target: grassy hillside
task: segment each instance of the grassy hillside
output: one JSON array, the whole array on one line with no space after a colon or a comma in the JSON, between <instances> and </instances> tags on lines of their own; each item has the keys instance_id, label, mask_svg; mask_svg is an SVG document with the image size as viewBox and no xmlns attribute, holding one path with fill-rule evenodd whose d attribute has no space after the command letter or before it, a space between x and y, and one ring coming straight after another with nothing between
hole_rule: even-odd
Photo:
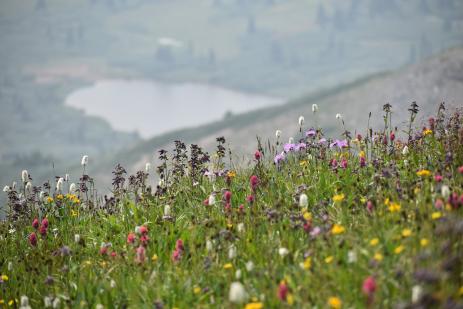
<instances>
[{"instance_id":1,"label":"grassy hillside","mask_svg":"<svg viewBox=\"0 0 463 309\"><path fill-rule=\"evenodd\" d=\"M23 175L25 186L4 189L9 198L7 221L0 222L0 305L28 307L157 308L308 308L457 308L463 305L462 268L463 148L461 115L439 107L439 112L428 122L419 122L416 106L412 106L401 110L413 119L402 127L408 132L402 139L390 124L390 106L384 106L385 125L377 122L378 130L371 129L366 122L357 125L359 135L331 145L319 129L297 141L274 161L273 151L283 152L282 143L274 143L247 157L251 164L237 171L230 164L224 141L218 140L216 152L208 159L199 148L192 153L177 142L174 160L165 160L158 170L164 181L153 190L148 185L153 176L142 171L132 178L120 167L114 172L113 195L104 201L94 195L93 186L85 175L78 186L57 179L50 188L29 188L27 174ZM82 160L83 172L88 171L94 163Z\"/></svg>"}]
</instances>

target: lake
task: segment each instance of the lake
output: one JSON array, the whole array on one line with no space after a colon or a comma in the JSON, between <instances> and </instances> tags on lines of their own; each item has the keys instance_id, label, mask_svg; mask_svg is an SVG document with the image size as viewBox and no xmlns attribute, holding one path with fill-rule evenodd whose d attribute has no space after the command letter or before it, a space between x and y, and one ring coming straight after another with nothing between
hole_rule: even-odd
<instances>
[{"instance_id":1,"label":"lake","mask_svg":"<svg viewBox=\"0 0 463 309\"><path fill-rule=\"evenodd\" d=\"M205 84L184 83L180 84L167 84L154 81L138 80L102 80L89 87L79 89L71 93L66 99L67 105L83 110L89 115L102 117L109 122L114 129L125 131L138 131L143 138L154 136L176 129L195 126L222 119L227 112L236 113L241 113L259 108L284 103L283 99L245 93Z\"/></svg>"}]
</instances>

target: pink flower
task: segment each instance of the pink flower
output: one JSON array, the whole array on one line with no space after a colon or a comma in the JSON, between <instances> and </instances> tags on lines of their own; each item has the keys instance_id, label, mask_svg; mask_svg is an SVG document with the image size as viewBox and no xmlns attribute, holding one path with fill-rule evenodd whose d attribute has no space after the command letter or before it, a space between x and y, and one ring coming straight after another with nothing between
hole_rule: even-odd
<instances>
[{"instance_id":1,"label":"pink flower","mask_svg":"<svg viewBox=\"0 0 463 309\"><path fill-rule=\"evenodd\" d=\"M437 173L434 177L434 180L437 182L441 182L443 180L443 176L438 174Z\"/></svg>"},{"instance_id":2,"label":"pink flower","mask_svg":"<svg viewBox=\"0 0 463 309\"><path fill-rule=\"evenodd\" d=\"M334 159L330 160L330 163L329 163L332 168L337 168L338 164L336 159L332 158Z\"/></svg>"},{"instance_id":3,"label":"pink flower","mask_svg":"<svg viewBox=\"0 0 463 309\"><path fill-rule=\"evenodd\" d=\"M373 212L374 208L374 207L373 203L369 200L367 203L367 206L366 207L369 213Z\"/></svg>"},{"instance_id":4,"label":"pink flower","mask_svg":"<svg viewBox=\"0 0 463 309\"><path fill-rule=\"evenodd\" d=\"M41 223L43 227L44 226L46 228L48 228L49 224L49 222L47 218L44 218Z\"/></svg>"},{"instance_id":5,"label":"pink flower","mask_svg":"<svg viewBox=\"0 0 463 309\"><path fill-rule=\"evenodd\" d=\"M240 213L244 213L244 206L245 205L241 204L238 209Z\"/></svg>"},{"instance_id":6,"label":"pink flower","mask_svg":"<svg viewBox=\"0 0 463 309\"><path fill-rule=\"evenodd\" d=\"M252 175L250 178L250 183L252 191L255 191L260 182L259 178L255 175Z\"/></svg>"},{"instance_id":7,"label":"pink flower","mask_svg":"<svg viewBox=\"0 0 463 309\"><path fill-rule=\"evenodd\" d=\"M361 156L363 157L360 157L360 167L365 167L366 165L366 161L365 157Z\"/></svg>"},{"instance_id":8,"label":"pink flower","mask_svg":"<svg viewBox=\"0 0 463 309\"><path fill-rule=\"evenodd\" d=\"M142 235L140 238L140 242L143 246L147 246L149 239L150 238L146 235Z\"/></svg>"},{"instance_id":9,"label":"pink flower","mask_svg":"<svg viewBox=\"0 0 463 309\"><path fill-rule=\"evenodd\" d=\"M262 155L262 153L258 150L257 150L254 155L255 159L258 161L261 159Z\"/></svg>"},{"instance_id":10,"label":"pink flower","mask_svg":"<svg viewBox=\"0 0 463 309\"><path fill-rule=\"evenodd\" d=\"M108 248L107 246L104 246L100 247L99 253L102 255L106 255L108 252Z\"/></svg>"},{"instance_id":11,"label":"pink flower","mask_svg":"<svg viewBox=\"0 0 463 309\"><path fill-rule=\"evenodd\" d=\"M390 139L392 143L395 139L395 135L394 132L391 132L390 135Z\"/></svg>"},{"instance_id":12,"label":"pink flower","mask_svg":"<svg viewBox=\"0 0 463 309\"><path fill-rule=\"evenodd\" d=\"M364 281L362 286L362 290L364 294L370 297L373 295L376 290L376 282L374 278L375 277L369 276Z\"/></svg>"},{"instance_id":13,"label":"pink flower","mask_svg":"<svg viewBox=\"0 0 463 309\"><path fill-rule=\"evenodd\" d=\"M230 203L232 194L231 192L227 190L227 192L226 190L224 194L224 198L226 202L226 203Z\"/></svg>"},{"instance_id":14,"label":"pink flower","mask_svg":"<svg viewBox=\"0 0 463 309\"><path fill-rule=\"evenodd\" d=\"M112 251L110 255L112 255L110 256L114 258L117 257L117 253L114 251Z\"/></svg>"},{"instance_id":15,"label":"pink flower","mask_svg":"<svg viewBox=\"0 0 463 309\"><path fill-rule=\"evenodd\" d=\"M438 209L442 209L444 206L444 202L440 199L436 199L435 204L435 208Z\"/></svg>"},{"instance_id":16,"label":"pink flower","mask_svg":"<svg viewBox=\"0 0 463 309\"><path fill-rule=\"evenodd\" d=\"M341 162L341 167L344 169L346 169L348 165L348 162L346 158L343 158Z\"/></svg>"},{"instance_id":17,"label":"pink flower","mask_svg":"<svg viewBox=\"0 0 463 309\"><path fill-rule=\"evenodd\" d=\"M176 242L176 250L183 251L184 249L184 244L182 240L180 239L179 238Z\"/></svg>"},{"instance_id":18,"label":"pink flower","mask_svg":"<svg viewBox=\"0 0 463 309\"><path fill-rule=\"evenodd\" d=\"M461 174L463 174L463 166L461 166L458 168L458 172Z\"/></svg>"},{"instance_id":19,"label":"pink flower","mask_svg":"<svg viewBox=\"0 0 463 309\"><path fill-rule=\"evenodd\" d=\"M35 247L37 244L37 236L35 232L32 232L29 236L29 243L33 246Z\"/></svg>"},{"instance_id":20,"label":"pink flower","mask_svg":"<svg viewBox=\"0 0 463 309\"><path fill-rule=\"evenodd\" d=\"M136 237L134 233L130 232L127 237L127 243L132 244L136 241L135 240Z\"/></svg>"},{"instance_id":21,"label":"pink flower","mask_svg":"<svg viewBox=\"0 0 463 309\"><path fill-rule=\"evenodd\" d=\"M148 231L147 227L143 226L140 226L139 230L141 235L144 235L148 233Z\"/></svg>"},{"instance_id":22,"label":"pink flower","mask_svg":"<svg viewBox=\"0 0 463 309\"><path fill-rule=\"evenodd\" d=\"M136 262L141 264L142 262L143 264L146 258L145 252L145 248L143 246L139 246L136 251Z\"/></svg>"},{"instance_id":23,"label":"pink flower","mask_svg":"<svg viewBox=\"0 0 463 309\"><path fill-rule=\"evenodd\" d=\"M35 229L38 229L39 225L39 222L37 218L35 218L32 223L32 227Z\"/></svg>"},{"instance_id":24,"label":"pink flower","mask_svg":"<svg viewBox=\"0 0 463 309\"><path fill-rule=\"evenodd\" d=\"M282 301L285 301L287 297L288 292L288 288L285 282L283 280L279 285L277 294L278 298Z\"/></svg>"},{"instance_id":25,"label":"pink flower","mask_svg":"<svg viewBox=\"0 0 463 309\"><path fill-rule=\"evenodd\" d=\"M181 252L178 250L174 250L172 254L171 258L173 262L178 262L180 260L181 256Z\"/></svg>"},{"instance_id":26,"label":"pink flower","mask_svg":"<svg viewBox=\"0 0 463 309\"><path fill-rule=\"evenodd\" d=\"M203 205L208 206L209 204L209 198L207 198L203 201Z\"/></svg>"},{"instance_id":27,"label":"pink flower","mask_svg":"<svg viewBox=\"0 0 463 309\"><path fill-rule=\"evenodd\" d=\"M253 195L249 195L246 200L248 200L246 201L250 204L253 204L255 199Z\"/></svg>"},{"instance_id":28,"label":"pink flower","mask_svg":"<svg viewBox=\"0 0 463 309\"><path fill-rule=\"evenodd\" d=\"M225 206L225 211L228 212L231 210L231 204L229 203L228 202Z\"/></svg>"},{"instance_id":29,"label":"pink flower","mask_svg":"<svg viewBox=\"0 0 463 309\"><path fill-rule=\"evenodd\" d=\"M39 233L43 236L46 236L47 232L47 228L43 225L41 225L39 229Z\"/></svg>"}]
</instances>

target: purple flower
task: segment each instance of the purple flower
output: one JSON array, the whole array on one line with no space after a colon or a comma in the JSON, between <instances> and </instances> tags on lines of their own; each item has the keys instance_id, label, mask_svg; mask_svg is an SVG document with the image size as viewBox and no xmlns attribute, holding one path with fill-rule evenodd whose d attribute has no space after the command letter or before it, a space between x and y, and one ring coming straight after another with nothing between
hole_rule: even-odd
<instances>
[{"instance_id":1,"label":"purple flower","mask_svg":"<svg viewBox=\"0 0 463 309\"><path fill-rule=\"evenodd\" d=\"M317 142L320 144L326 144L327 142L326 138L322 138Z\"/></svg>"},{"instance_id":2,"label":"purple flower","mask_svg":"<svg viewBox=\"0 0 463 309\"><path fill-rule=\"evenodd\" d=\"M291 143L288 143L284 145L284 152L289 153L287 152L294 151L295 147L295 144Z\"/></svg>"},{"instance_id":3,"label":"purple flower","mask_svg":"<svg viewBox=\"0 0 463 309\"><path fill-rule=\"evenodd\" d=\"M316 131L313 129L311 129L307 131L306 130L305 135L307 137L312 137L316 135Z\"/></svg>"},{"instance_id":4,"label":"purple flower","mask_svg":"<svg viewBox=\"0 0 463 309\"><path fill-rule=\"evenodd\" d=\"M315 227L314 227L310 233L310 236L315 237L320 234L321 230L321 228L317 226Z\"/></svg>"},{"instance_id":5,"label":"purple flower","mask_svg":"<svg viewBox=\"0 0 463 309\"><path fill-rule=\"evenodd\" d=\"M295 151L305 150L307 146L305 143L300 143L295 146Z\"/></svg>"},{"instance_id":6,"label":"purple flower","mask_svg":"<svg viewBox=\"0 0 463 309\"><path fill-rule=\"evenodd\" d=\"M277 164L277 165L282 161L285 159L285 153L283 152L281 153L276 155L274 159L275 164Z\"/></svg>"},{"instance_id":7,"label":"purple flower","mask_svg":"<svg viewBox=\"0 0 463 309\"><path fill-rule=\"evenodd\" d=\"M348 144L347 140L343 139L345 140L336 140L330 144L330 148L334 148L332 147L336 146L340 149L349 147L348 146Z\"/></svg>"}]
</instances>

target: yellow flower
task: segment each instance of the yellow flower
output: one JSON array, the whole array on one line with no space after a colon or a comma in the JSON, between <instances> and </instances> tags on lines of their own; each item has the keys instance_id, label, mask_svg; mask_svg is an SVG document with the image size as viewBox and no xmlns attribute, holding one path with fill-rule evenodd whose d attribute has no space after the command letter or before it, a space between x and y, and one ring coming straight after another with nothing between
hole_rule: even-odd
<instances>
[{"instance_id":1,"label":"yellow flower","mask_svg":"<svg viewBox=\"0 0 463 309\"><path fill-rule=\"evenodd\" d=\"M463 286L461 286L459 290L459 296L463 296Z\"/></svg>"},{"instance_id":2,"label":"yellow flower","mask_svg":"<svg viewBox=\"0 0 463 309\"><path fill-rule=\"evenodd\" d=\"M336 309L340 309L342 306L342 302L340 298L336 297L333 296L328 299L328 304L330 308Z\"/></svg>"},{"instance_id":3,"label":"yellow flower","mask_svg":"<svg viewBox=\"0 0 463 309\"><path fill-rule=\"evenodd\" d=\"M233 267L232 263L226 263L228 264L224 264L223 268L226 269L231 269Z\"/></svg>"},{"instance_id":4,"label":"yellow flower","mask_svg":"<svg viewBox=\"0 0 463 309\"><path fill-rule=\"evenodd\" d=\"M434 220L436 220L442 217L442 213L440 212L434 212L433 214L432 212L431 218Z\"/></svg>"},{"instance_id":5,"label":"yellow flower","mask_svg":"<svg viewBox=\"0 0 463 309\"><path fill-rule=\"evenodd\" d=\"M365 153L362 149L362 151L360 151L359 156L360 157L366 158L365 157Z\"/></svg>"},{"instance_id":6,"label":"yellow flower","mask_svg":"<svg viewBox=\"0 0 463 309\"><path fill-rule=\"evenodd\" d=\"M53 198L49 196L48 196L46 201L48 202L46 203L52 203L53 202Z\"/></svg>"},{"instance_id":7,"label":"yellow flower","mask_svg":"<svg viewBox=\"0 0 463 309\"><path fill-rule=\"evenodd\" d=\"M423 133L425 136L433 133L433 131L429 129L427 129L423 131Z\"/></svg>"},{"instance_id":8,"label":"yellow flower","mask_svg":"<svg viewBox=\"0 0 463 309\"><path fill-rule=\"evenodd\" d=\"M303 264L303 268L306 270L310 270L312 264L311 259L312 258L308 257L304 260Z\"/></svg>"},{"instance_id":9,"label":"yellow flower","mask_svg":"<svg viewBox=\"0 0 463 309\"><path fill-rule=\"evenodd\" d=\"M304 166L308 164L309 163L305 160L301 161L300 161L299 165L302 166Z\"/></svg>"},{"instance_id":10,"label":"yellow flower","mask_svg":"<svg viewBox=\"0 0 463 309\"><path fill-rule=\"evenodd\" d=\"M260 302L251 302L253 303L248 303L245 307L245 309L261 309L263 308L263 304Z\"/></svg>"},{"instance_id":11,"label":"yellow flower","mask_svg":"<svg viewBox=\"0 0 463 309\"><path fill-rule=\"evenodd\" d=\"M367 202L367 199L364 197L361 197L360 201L363 205L364 204Z\"/></svg>"},{"instance_id":12,"label":"yellow flower","mask_svg":"<svg viewBox=\"0 0 463 309\"><path fill-rule=\"evenodd\" d=\"M341 234L345 232L345 228L341 225L337 224L334 224L331 230L331 232L334 236L335 235Z\"/></svg>"},{"instance_id":13,"label":"yellow flower","mask_svg":"<svg viewBox=\"0 0 463 309\"><path fill-rule=\"evenodd\" d=\"M5 282L9 280L9 277L6 275L1 275L1 279L4 283Z\"/></svg>"},{"instance_id":14,"label":"yellow flower","mask_svg":"<svg viewBox=\"0 0 463 309\"><path fill-rule=\"evenodd\" d=\"M194 294L199 294L201 292L201 288L197 286L193 289Z\"/></svg>"},{"instance_id":15,"label":"yellow flower","mask_svg":"<svg viewBox=\"0 0 463 309\"><path fill-rule=\"evenodd\" d=\"M400 204L396 203L390 203L389 208L388 206L389 211L393 213L394 212L398 212L402 209L401 208Z\"/></svg>"},{"instance_id":16,"label":"yellow flower","mask_svg":"<svg viewBox=\"0 0 463 309\"><path fill-rule=\"evenodd\" d=\"M333 196L333 200L335 203L339 203L343 201L345 197L346 196L342 193L343 194L338 194Z\"/></svg>"},{"instance_id":17,"label":"yellow flower","mask_svg":"<svg viewBox=\"0 0 463 309\"><path fill-rule=\"evenodd\" d=\"M64 198L65 197L61 194L58 194L56 197L57 200L63 200Z\"/></svg>"},{"instance_id":18,"label":"yellow flower","mask_svg":"<svg viewBox=\"0 0 463 309\"><path fill-rule=\"evenodd\" d=\"M158 258L157 254L154 254L151 259L154 263L155 262L159 259Z\"/></svg>"},{"instance_id":19,"label":"yellow flower","mask_svg":"<svg viewBox=\"0 0 463 309\"><path fill-rule=\"evenodd\" d=\"M293 305L294 303L294 298L293 294L289 293L288 292L286 300L289 305Z\"/></svg>"},{"instance_id":20,"label":"yellow flower","mask_svg":"<svg viewBox=\"0 0 463 309\"><path fill-rule=\"evenodd\" d=\"M378 253L375 253L373 258L377 261L379 262L383 260L383 255L381 253L377 252Z\"/></svg>"},{"instance_id":21,"label":"yellow flower","mask_svg":"<svg viewBox=\"0 0 463 309\"><path fill-rule=\"evenodd\" d=\"M385 205L388 206L389 206L390 202L390 199L388 198L386 198L384 202Z\"/></svg>"},{"instance_id":22,"label":"yellow flower","mask_svg":"<svg viewBox=\"0 0 463 309\"><path fill-rule=\"evenodd\" d=\"M394 249L394 253L397 254L399 254L406 248L402 245L399 246Z\"/></svg>"},{"instance_id":23,"label":"yellow flower","mask_svg":"<svg viewBox=\"0 0 463 309\"><path fill-rule=\"evenodd\" d=\"M325 258L325 263L330 264L334 259L334 257L333 256L329 256Z\"/></svg>"},{"instance_id":24,"label":"yellow flower","mask_svg":"<svg viewBox=\"0 0 463 309\"><path fill-rule=\"evenodd\" d=\"M79 215L79 212L72 209L71 210L71 216L73 216L74 217Z\"/></svg>"},{"instance_id":25,"label":"yellow flower","mask_svg":"<svg viewBox=\"0 0 463 309\"><path fill-rule=\"evenodd\" d=\"M410 229L403 229L402 234L403 237L407 237L411 236L412 232Z\"/></svg>"},{"instance_id":26,"label":"yellow flower","mask_svg":"<svg viewBox=\"0 0 463 309\"><path fill-rule=\"evenodd\" d=\"M372 239L371 239L369 243L371 246L375 246L378 245L379 241L379 240L378 238L374 238Z\"/></svg>"},{"instance_id":27,"label":"yellow flower","mask_svg":"<svg viewBox=\"0 0 463 309\"><path fill-rule=\"evenodd\" d=\"M4 304L4 300L2 299L0 299L0 305L3 305Z\"/></svg>"},{"instance_id":28,"label":"yellow flower","mask_svg":"<svg viewBox=\"0 0 463 309\"><path fill-rule=\"evenodd\" d=\"M423 247L425 247L429 244L429 240L425 238L422 238L420 241L420 245Z\"/></svg>"},{"instance_id":29,"label":"yellow flower","mask_svg":"<svg viewBox=\"0 0 463 309\"><path fill-rule=\"evenodd\" d=\"M310 212L306 211L305 211L303 215L304 219L307 221L311 220L312 218L312 214Z\"/></svg>"},{"instance_id":30,"label":"yellow flower","mask_svg":"<svg viewBox=\"0 0 463 309\"><path fill-rule=\"evenodd\" d=\"M229 178L233 178L236 177L236 172L232 170L230 171L228 171L227 175Z\"/></svg>"},{"instance_id":31,"label":"yellow flower","mask_svg":"<svg viewBox=\"0 0 463 309\"><path fill-rule=\"evenodd\" d=\"M14 304L14 300L12 298L8 303L9 306L12 306Z\"/></svg>"},{"instance_id":32,"label":"yellow flower","mask_svg":"<svg viewBox=\"0 0 463 309\"><path fill-rule=\"evenodd\" d=\"M430 176L431 174L432 173L428 170L424 169L422 170L420 170L416 172L417 176L424 177Z\"/></svg>"}]
</instances>

